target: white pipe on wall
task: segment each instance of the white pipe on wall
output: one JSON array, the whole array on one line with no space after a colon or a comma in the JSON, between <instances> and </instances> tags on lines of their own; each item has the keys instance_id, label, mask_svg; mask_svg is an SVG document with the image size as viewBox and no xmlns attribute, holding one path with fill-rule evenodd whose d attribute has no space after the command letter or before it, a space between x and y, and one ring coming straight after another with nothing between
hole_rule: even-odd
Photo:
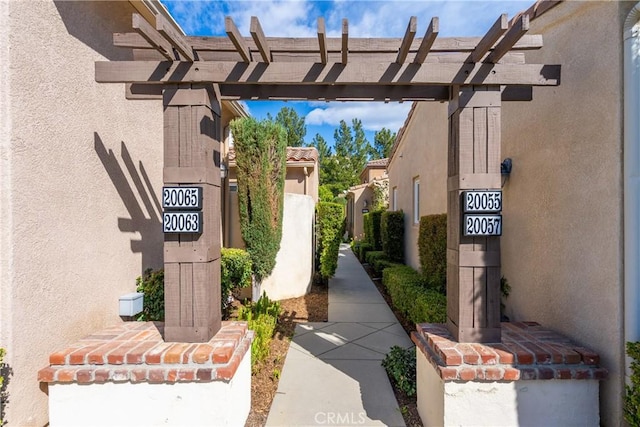
<instances>
[{"instance_id":1,"label":"white pipe on wall","mask_svg":"<svg viewBox=\"0 0 640 427\"><path fill-rule=\"evenodd\" d=\"M629 12L624 29L624 183L624 275L625 341L640 341L640 321L638 308L640 304L640 2Z\"/></svg>"}]
</instances>

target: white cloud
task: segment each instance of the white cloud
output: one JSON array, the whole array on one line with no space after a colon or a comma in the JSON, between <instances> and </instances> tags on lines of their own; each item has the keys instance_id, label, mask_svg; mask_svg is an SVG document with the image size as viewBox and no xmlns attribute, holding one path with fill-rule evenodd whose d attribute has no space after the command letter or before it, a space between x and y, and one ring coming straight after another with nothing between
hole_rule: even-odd
<instances>
[{"instance_id":1,"label":"white cloud","mask_svg":"<svg viewBox=\"0 0 640 427\"><path fill-rule=\"evenodd\" d=\"M350 125L353 118L361 119L364 130L377 131L384 127L392 131L396 132L403 124L411 106L411 102L399 103L365 102L353 102L351 103L331 103L327 104L313 103L311 105L317 107L306 115L306 123L310 125L328 125L337 127L342 119Z\"/></svg>"}]
</instances>

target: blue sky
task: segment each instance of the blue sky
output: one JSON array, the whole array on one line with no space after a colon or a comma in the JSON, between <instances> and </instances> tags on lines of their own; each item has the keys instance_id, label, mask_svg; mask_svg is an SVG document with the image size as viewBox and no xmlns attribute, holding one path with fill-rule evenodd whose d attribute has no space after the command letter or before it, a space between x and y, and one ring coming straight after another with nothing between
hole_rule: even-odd
<instances>
[{"instance_id":1,"label":"blue sky","mask_svg":"<svg viewBox=\"0 0 640 427\"><path fill-rule=\"evenodd\" d=\"M416 16L418 25L417 37L422 37L432 17L439 17L440 30L439 37L468 36L482 36L502 13L507 13L510 18L520 11L527 9L534 1L421 1L403 0L399 1L341 0L309 1L303 0L221 1L161 0L187 35L224 36L224 16L231 16L243 35L249 37L250 16L258 16L266 37L317 37L317 18L321 16L325 18L328 37L336 37L340 35L342 17L349 19L349 37L403 37L411 16ZM318 132L332 145L334 131L341 119L350 123L352 118L359 118L363 123L369 141L373 142L374 132L384 127L396 132L402 125L412 103L340 102L304 102L252 101L245 104L253 117L262 119L270 112L274 117L283 105L292 107L302 116L306 117L307 129L306 142L310 141Z\"/></svg>"}]
</instances>

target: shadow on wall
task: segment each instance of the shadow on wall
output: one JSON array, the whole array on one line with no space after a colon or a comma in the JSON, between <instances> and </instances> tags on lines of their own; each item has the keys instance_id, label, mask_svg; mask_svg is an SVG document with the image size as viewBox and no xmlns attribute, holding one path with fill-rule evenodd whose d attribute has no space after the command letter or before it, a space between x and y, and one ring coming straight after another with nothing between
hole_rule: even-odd
<instances>
[{"instance_id":1,"label":"shadow on wall","mask_svg":"<svg viewBox=\"0 0 640 427\"><path fill-rule=\"evenodd\" d=\"M131 250L135 253L141 253L142 257L141 272L148 268L158 268L162 266L163 254L163 243L162 224L160 219L161 205L142 162L138 162L138 170L136 168L125 143L121 142L121 155L123 168L112 150L107 150L98 134L94 132L94 147L97 154L128 212L130 218L117 218L118 229L124 233L139 233L140 239L131 239ZM125 169L135 187L135 193L125 174ZM136 197L136 192L144 205L144 209L139 203Z\"/></svg>"},{"instance_id":2,"label":"shadow on wall","mask_svg":"<svg viewBox=\"0 0 640 427\"><path fill-rule=\"evenodd\" d=\"M92 49L110 60L133 60L131 49L118 48L113 45L113 32L132 32L131 16L135 11L127 2L117 1L53 1L68 33Z\"/></svg>"}]
</instances>

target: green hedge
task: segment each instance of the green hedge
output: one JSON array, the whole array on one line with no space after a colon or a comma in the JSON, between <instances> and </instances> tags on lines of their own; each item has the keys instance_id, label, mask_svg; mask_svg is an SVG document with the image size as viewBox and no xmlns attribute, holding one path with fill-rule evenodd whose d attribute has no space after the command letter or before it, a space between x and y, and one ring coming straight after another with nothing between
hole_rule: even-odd
<instances>
[{"instance_id":1,"label":"green hedge","mask_svg":"<svg viewBox=\"0 0 640 427\"><path fill-rule=\"evenodd\" d=\"M446 320L446 297L435 290L425 288L423 277L416 271L408 266L398 266L384 269L383 274L383 283L387 289L391 297L393 305L400 311L407 316L408 319L415 323L444 323Z\"/></svg>"},{"instance_id":2,"label":"green hedge","mask_svg":"<svg viewBox=\"0 0 640 427\"><path fill-rule=\"evenodd\" d=\"M626 345L627 356L632 359L630 366L631 373L629 383L625 387L625 394L623 406L624 416L625 420L632 426L640 426L640 342L627 342Z\"/></svg>"},{"instance_id":3,"label":"green hedge","mask_svg":"<svg viewBox=\"0 0 640 427\"><path fill-rule=\"evenodd\" d=\"M447 214L439 214L437 215L428 215L420 218L419 235L418 239L419 255L422 274L426 281L428 287L446 293L446 274L447 224Z\"/></svg>"},{"instance_id":4,"label":"green hedge","mask_svg":"<svg viewBox=\"0 0 640 427\"><path fill-rule=\"evenodd\" d=\"M372 265L373 269L379 277L383 274L384 269L392 267L401 266L404 264L396 263L385 258L381 258L383 259L378 259L374 261Z\"/></svg>"},{"instance_id":5,"label":"green hedge","mask_svg":"<svg viewBox=\"0 0 640 427\"><path fill-rule=\"evenodd\" d=\"M383 210L378 210L363 215L364 219L364 225L365 241L372 246L374 250L378 251L382 250L381 233L381 221Z\"/></svg>"},{"instance_id":6,"label":"green hedge","mask_svg":"<svg viewBox=\"0 0 640 427\"><path fill-rule=\"evenodd\" d=\"M144 274L136 279L136 291L144 293L143 302L143 312L138 316L137 320L142 321L164 321L165 317L164 284L164 269L154 270L150 269L144 270Z\"/></svg>"},{"instance_id":7,"label":"green hedge","mask_svg":"<svg viewBox=\"0 0 640 427\"><path fill-rule=\"evenodd\" d=\"M241 233L252 260L253 272L258 282L268 276L275 266L276 256L279 250L282 233L282 223L284 196L284 185L286 170L286 144L287 134L285 128L269 120L258 121L250 116L232 120L230 125L234 138L236 157L240 222Z\"/></svg>"},{"instance_id":8,"label":"green hedge","mask_svg":"<svg viewBox=\"0 0 640 427\"><path fill-rule=\"evenodd\" d=\"M382 249L386 254L388 259L400 263L404 262L404 216L403 211L386 211L382 213L381 224L381 241Z\"/></svg>"},{"instance_id":9,"label":"green hedge","mask_svg":"<svg viewBox=\"0 0 640 427\"><path fill-rule=\"evenodd\" d=\"M366 253L366 257L365 258L367 263L372 264L379 259L385 259L386 257L384 252L382 251L370 251Z\"/></svg>"},{"instance_id":10,"label":"green hedge","mask_svg":"<svg viewBox=\"0 0 640 427\"><path fill-rule=\"evenodd\" d=\"M366 253L374 249L372 247L369 243L365 242L361 242L359 246L358 257L361 262L365 262L366 260Z\"/></svg>"},{"instance_id":11,"label":"green hedge","mask_svg":"<svg viewBox=\"0 0 640 427\"><path fill-rule=\"evenodd\" d=\"M317 227L317 258L319 266L317 268L323 281L326 281L335 274L338 258L339 248L344 230L344 216L343 207L339 204L327 202L319 202L316 209Z\"/></svg>"}]
</instances>

